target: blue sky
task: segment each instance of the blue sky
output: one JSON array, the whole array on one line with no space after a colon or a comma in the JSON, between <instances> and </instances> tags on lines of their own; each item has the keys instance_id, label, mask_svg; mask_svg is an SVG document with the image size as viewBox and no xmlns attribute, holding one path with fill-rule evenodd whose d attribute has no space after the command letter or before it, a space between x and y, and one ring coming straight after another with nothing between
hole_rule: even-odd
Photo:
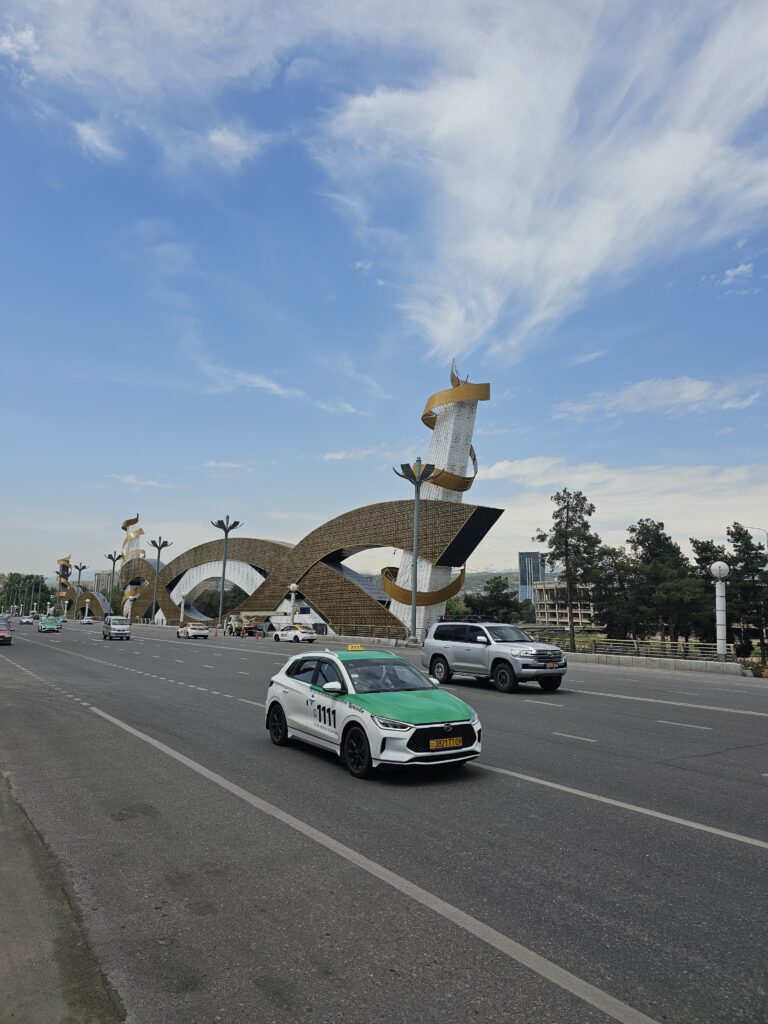
<instances>
[{"instance_id":1,"label":"blue sky","mask_svg":"<svg viewBox=\"0 0 768 1024\"><path fill-rule=\"evenodd\" d=\"M103 553L121 544L120 522L138 511L148 536L168 536L177 552L215 535L208 521L228 513L244 521L246 534L295 541L328 518L361 504L406 496L389 467L426 450L429 437L419 418L427 395L446 386L452 357L463 375L492 384L492 400L479 408L475 444L482 469L470 500L507 509L469 568L507 568L550 514L549 494L563 485L584 490L597 507L595 529L614 544L640 515L661 519L682 544L692 535L722 537L730 521L767 527L766 426L768 252L767 9L764 3L624 4L368 0L271 3L266 1L11 2L0 25L2 375L0 415L7 444L0 518L0 570L50 571L63 553L102 569ZM388 552L358 557L360 567L375 568L392 560Z\"/></svg>"}]
</instances>

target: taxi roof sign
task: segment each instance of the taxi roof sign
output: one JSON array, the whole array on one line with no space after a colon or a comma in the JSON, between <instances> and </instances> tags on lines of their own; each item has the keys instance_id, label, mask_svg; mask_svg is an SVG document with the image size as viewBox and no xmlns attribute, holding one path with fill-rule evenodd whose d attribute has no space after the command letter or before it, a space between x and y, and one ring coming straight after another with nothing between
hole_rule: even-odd
<instances>
[{"instance_id":1,"label":"taxi roof sign","mask_svg":"<svg viewBox=\"0 0 768 1024\"><path fill-rule=\"evenodd\" d=\"M345 647L347 651L363 651L365 647L361 644L349 644Z\"/></svg>"}]
</instances>

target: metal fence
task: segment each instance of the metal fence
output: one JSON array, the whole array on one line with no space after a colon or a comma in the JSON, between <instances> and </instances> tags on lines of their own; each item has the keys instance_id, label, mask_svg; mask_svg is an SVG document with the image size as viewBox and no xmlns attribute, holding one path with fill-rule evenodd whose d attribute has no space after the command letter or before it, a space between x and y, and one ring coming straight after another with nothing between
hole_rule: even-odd
<instances>
[{"instance_id":1,"label":"metal fence","mask_svg":"<svg viewBox=\"0 0 768 1024\"><path fill-rule=\"evenodd\" d=\"M576 653L605 654L659 658L718 661L717 644L680 640L676 641L652 639L646 640L627 640L604 638L590 638L576 637ZM536 635L540 641L568 648L568 634L547 634L537 631ZM732 644L726 646L726 661L738 661Z\"/></svg>"}]
</instances>

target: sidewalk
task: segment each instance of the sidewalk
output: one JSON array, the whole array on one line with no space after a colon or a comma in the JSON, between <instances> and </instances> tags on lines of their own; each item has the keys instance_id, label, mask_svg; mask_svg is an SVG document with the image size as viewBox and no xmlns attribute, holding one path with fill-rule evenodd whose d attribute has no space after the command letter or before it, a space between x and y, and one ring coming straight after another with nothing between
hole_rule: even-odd
<instances>
[{"instance_id":1,"label":"sidewalk","mask_svg":"<svg viewBox=\"0 0 768 1024\"><path fill-rule=\"evenodd\" d=\"M56 860L45 847L21 808L13 798L6 777L0 778L0 994L0 1024L116 1024L125 1018L117 1011L107 986L90 949L79 917L68 900Z\"/></svg>"}]
</instances>

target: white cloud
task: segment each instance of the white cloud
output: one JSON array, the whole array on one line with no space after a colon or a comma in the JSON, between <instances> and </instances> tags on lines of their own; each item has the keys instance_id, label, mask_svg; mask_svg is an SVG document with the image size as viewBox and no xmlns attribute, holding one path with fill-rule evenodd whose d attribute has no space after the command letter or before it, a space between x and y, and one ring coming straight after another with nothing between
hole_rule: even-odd
<instances>
[{"instance_id":1,"label":"white cloud","mask_svg":"<svg viewBox=\"0 0 768 1024\"><path fill-rule=\"evenodd\" d=\"M591 523L606 543L619 544L626 542L626 527L644 516L663 521L670 534L687 550L689 537L724 539L726 526L734 521L757 522L768 501L768 483L763 466L745 465L727 467L702 465L649 465L632 468L596 463L572 463L561 457L539 456L528 459L497 463L481 471L471 497L474 502L507 509L473 556L472 565L512 566L516 561L516 551L529 549L534 531L551 523L552 507L550 496L563 486L582 490L597 508ZM499 480L515 485L515 493L499 499Z\"/></svg>"},{"instance_id":2,"label":"white cloud","mask_svg":"<svg viewBox=\"0 0 768 1024\"><path fill-rule=\"evenodd\" d=\"M7 0L6 13L25 29L2 36L5 55L29 71L28 87L54 106L75 90L96 116L84 125L124 122L160 140L166 152L191 153L234 171L259 151L265 139L257 130L223 122L217 108L227 89L266 89L295 59L333 61L347 70L337 106L325 101L326 120L300 129L332 180L327 192L352 215L357 230L374 230L387 249L376 262L402 298L400 307L434 352L449 356L482 344L517 355L544 329L587 302L596 291L614 286L653 262L760 228L768 208L768 167L757 117L765 105L764 63L768 42L768 8L762 0L725 4L712 0L677 6L672 17L665 3L598 5L567 0L424 0L419 5L398 0L301 0L281 5L245 0L220 0L213 18L205 0L136 0L128 5L76 0L31 5L28 0ZM104 160L118 154L109 138L90 132L90 152ZM357 62L372 47L382 59Z\"/></svg>"},{"instance_id":3,"label":"white cloud","mask_svg":"<svg viewBox=\"0 0 768 1024\"><path fill-rule=\"evenodd\" d=\"M374 457L381 458L390 458L391 454L385 451L380 447L372 447L372 448L344 450L326 452L321 456L322 461L359 461Z\"/></svg>"},{"instance_id":4,"label":"white cloud","mask_svg":"<svg viewBox=\"0 0 768 1024\"><path fill-rule=\"evenodd\" d=\"M171 485L156 480L148 479L143 480L132 474L110 474L111 478L119 481L124 484L138 488L145 488L149 487L160 488L166 488Z\"/></svg>"},{"instance_id":5,"label":"white cloud","mask_svg":"<svg viewBox=\"0 0 768 1024\"><path fill-rule=\"evenodd\" d=\"M615 417L623 414L650 413L673 416L717 410L741 410L753 405L761 394L755 387L763 384L762 380L736 381L719 384L713 381L684 377L667 379L655 378L631 384L619 391L591 393L582 401L561 403L555 406L554 418L582 420L592 416Z\"/></svg>"},{"instance_id":6,"label":"white cloud","mask_svg":"<svg viewBox=\"0 0 768 1024\"><path fill-rule=\"evenodd\" d=\"M605 355L607 350L603 349L600 349L574 356L571 360L571 365L584 365L595 361L601 358Z\"/></svg>"},{"instance_id":7,"label":"white cloud","mask_svg":"<svg viewBox=\"0 0 768 1024\"><path fill-rule=\"evenodd\" d=\"M244 468L249 464L242 462L220 461L214 460L210 460L203 463L203 468L222 469L239 469Z\"/></svg>"},{"instance_id":8,"label":"white cloud","mask_svg":"<svg viewBox=\"0 0 768 1024\"><path fill-rule=\"evenodd\" d=\"M322 411L332 414L361 414L363 411L357 408L349 402L342 400L331 402L320 400L316 400L312 403Z\"/></svg>"},{"instance_id":9,"label":"white cloud","mask_svg":"<svg viewBox=\"0 0 768 1024\"><path fill-rule=\"evenodd\" d=\"M113 161L122 157L122 153L109 139L106 132L96 121L75 123L74 129L82 148L87 154L106 161Z\"/></svg>"},{"instance_id":10,"label":"white cloud","mask_svg":"<svg viewBox=\"0 0 768 1024\"><path fill-rule=\"evenodd\" d=\"M728 286L741 283L752 278L754 269L752 260L748 258L744 260L736 266L726 270L720 282L723 286Z\"/></svg>"}]
</instances>

